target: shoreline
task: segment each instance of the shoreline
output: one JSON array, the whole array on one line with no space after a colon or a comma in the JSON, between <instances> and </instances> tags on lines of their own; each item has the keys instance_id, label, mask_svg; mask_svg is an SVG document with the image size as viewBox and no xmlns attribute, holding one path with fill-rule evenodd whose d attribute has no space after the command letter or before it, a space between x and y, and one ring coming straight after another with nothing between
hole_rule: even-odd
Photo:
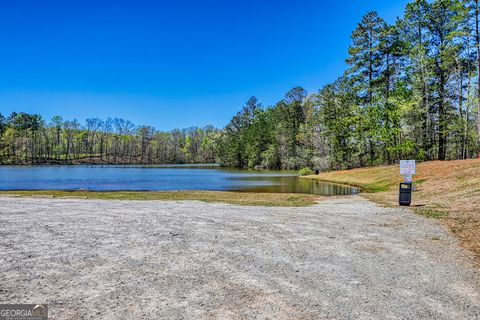
<instances>
[{"instance_id":1,"label":"shoreline","mask_svg":"<svg viewBox=\"0 0 480 320\"><path fill-rule=\"evenodd\" d=\"M436 161L420 162L417 166L417 173L414 177L413 182L415 188L412 195L412 204L409 208L415 213L429 218L436 219L454 235L460 240L462 246L475 254L479 267L480 265L480 211L478 211L478 203L480 203L480 159L468 159L466 160ZM399 173L399 165L391 165L389 166L371 167L327 172L316 175L305 176L301 178L317 180L333 183L345 183L361 188L363 197L386 207L398 207L398 186L402 179Z\"/></svg>"},{"instance_id":2,"label":"shoreline","mask_svg":"<svg viewBox=\"0 0 480 320\"><path fill-rule=\"evenodd\" d=\"M273 193L229 191L189 190L161 191L105 191L65 190L0 190L0 196L15 197L25 197L71 199L71 198L82 199L113 200L157 200L172 201L195 200L206 202L212 202L233 204L245 206L287 207L302 207L314 205L328 197L314 194L292 193Z\"/></svg>"}]
</instances>

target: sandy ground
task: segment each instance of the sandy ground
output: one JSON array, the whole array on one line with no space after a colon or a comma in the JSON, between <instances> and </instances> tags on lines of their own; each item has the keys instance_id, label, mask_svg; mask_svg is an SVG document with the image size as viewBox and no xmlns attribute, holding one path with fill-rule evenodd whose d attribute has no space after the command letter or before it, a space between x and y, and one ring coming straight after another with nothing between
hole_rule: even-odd
<instances>
[{"instance_id":1,"label":"sandy ground","mask_svg":"<svg viewBox=\"0 0 480 320\"><path fill-rule=\"evenodd\" d=\"M118 201L67 199L0 198L0 303L48 303L51 319L480 319L480 275L473 267L472 258L436 221L418 216L405 209L382 208L357 196L347 198L333 198L311 207L289 208L246 207L190 201L175 202L149 201Z\"/></svg>"}]
</instances>

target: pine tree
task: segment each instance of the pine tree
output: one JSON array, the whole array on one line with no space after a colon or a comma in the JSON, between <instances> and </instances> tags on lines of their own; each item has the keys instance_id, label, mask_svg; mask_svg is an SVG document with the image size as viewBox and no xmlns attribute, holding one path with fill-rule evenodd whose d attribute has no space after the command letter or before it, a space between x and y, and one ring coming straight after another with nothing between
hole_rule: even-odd
<instances>
[{"instance_id":1,"label":"pine tree","mask_svg":"<svg viewBox=\"0 0 480 320\"><path fill-rule=\"evenodd\" d=\"M413 138L416 143L416 148L417 152L416 157L420 159L433 159L433 154L434 132L431 99L431 89L430 85L432 80L431 61L429 57L430 35L427 27L430 10L430 5L424 0L418 0L412 3L407 4L404 16L399 23L399 27L400 37L404 45L404 52L406 59L405 71L406 75L406 80L413 91L413 96L416 106L412 113Z\"/></svg>"}]
</instances>

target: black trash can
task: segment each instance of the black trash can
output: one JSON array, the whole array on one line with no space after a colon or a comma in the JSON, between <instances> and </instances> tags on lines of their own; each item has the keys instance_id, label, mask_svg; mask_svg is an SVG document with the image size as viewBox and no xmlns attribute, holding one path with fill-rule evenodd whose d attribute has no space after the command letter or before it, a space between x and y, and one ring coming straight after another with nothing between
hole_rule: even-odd
<instances>
[{"instance_id":1,"label":"black trash can","mask_svg":"<svg viewBox=\"0 0 480 320\"><path fill-rule=\"evenodd\" d=\"M400 183L399 192L399 205L404 206L408 206L411 204L412 190L412 183L410 182L402 182L404 183Z\"/></svg>"}]
</instances>

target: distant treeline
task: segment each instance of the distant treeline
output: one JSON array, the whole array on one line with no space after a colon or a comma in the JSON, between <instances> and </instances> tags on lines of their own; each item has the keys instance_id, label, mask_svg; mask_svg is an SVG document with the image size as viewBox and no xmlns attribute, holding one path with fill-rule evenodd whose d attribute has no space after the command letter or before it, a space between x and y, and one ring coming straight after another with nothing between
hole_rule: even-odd
<instances>
[{"instance_id":1,"label":"distant treeline","mask_svg":"<svg viewBox=\"0 0 480 320\"><path fill-rule=\"evenodd\" d=\"M297 87L287 92L284 98L273 106L263 107L253 96L223 130L210 127L160 132L149 126L135 127L131 122L118 119L89 119L82 125L75 121L65 121L56 116L47 125L39 115L15 113L6 118L0 117L0 162L5 163L160 163L213 162L241 168L297 169L303 167L324 170L393 163L401 159L433 160L460 159L476 157L480 154L480 57L479 0L439 0L431 2L420 0L407 4L404 15L391 26L374 12L367 13L352 33L352 41L346 61L349 67L339 79L309 96L303 88Z\"/></svg>"},{"instance_id":2,"label":"distant treeline","mask_svg":"<svg viewBox=\"0 0 480 320\"><path fill-rule=\"evenodd\" d=\"M85 124L80 124L77 120L65 121L60 116L55 116L47 123L39 114L13 113L7 119L0 114L0 163L5 164L141 164L186 163L215 163L215 148L221 132L210 125L204 128L190 128L182 130L174 130L169 132L157 131L152 126L136 126L130 121L117 118L104 120L96 118L87 118Z\"/></svg>"}]
</instances>

